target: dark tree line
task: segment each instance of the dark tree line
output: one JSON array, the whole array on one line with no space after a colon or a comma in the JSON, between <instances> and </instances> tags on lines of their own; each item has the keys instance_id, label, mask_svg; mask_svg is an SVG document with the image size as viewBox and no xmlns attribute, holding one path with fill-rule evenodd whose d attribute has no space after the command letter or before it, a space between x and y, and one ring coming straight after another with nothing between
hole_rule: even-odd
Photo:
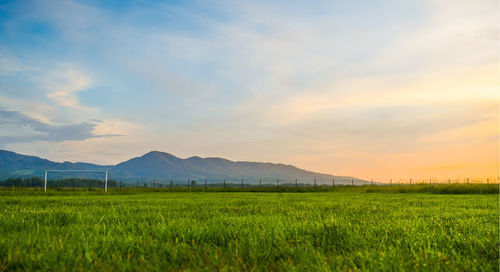
<instances>
[{"instance_id":1,"label":"dark tree line","mask_svg":"<svg viewBox=\"0 0 500 272\"><path fill-rule=\"evenodd\" d=\"M76 187L74 188L89 187L93 188L96 187L104 187L104 180L94 179L72 178L68 178L66 179L48 180L47 186L52 187ZM44 180L40 178L34 177L29 178L9 178L0 182L0 187L44 187ZM108 180L108 187L117 187L117 181L113 180Z\"/></svg>"}]
</instances>

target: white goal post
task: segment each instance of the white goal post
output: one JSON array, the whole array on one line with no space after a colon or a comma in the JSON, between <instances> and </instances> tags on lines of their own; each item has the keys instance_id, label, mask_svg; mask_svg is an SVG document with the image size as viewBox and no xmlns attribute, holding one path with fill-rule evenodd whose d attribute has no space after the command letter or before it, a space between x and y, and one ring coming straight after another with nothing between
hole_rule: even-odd
<instances>
[{"instance_id":1,"label":"white goal post","mask_svg":"<svg viewBox=\"0 0 500 272\"><path fill-rule=\"evenodd\" d=\"M45 193L47 190L47 180L48 172L86 172L101 173L105 173L105 192L107 192L107 191L108 171L106 170L45 170L44 189Z\"/></svg>"}]
</instances>

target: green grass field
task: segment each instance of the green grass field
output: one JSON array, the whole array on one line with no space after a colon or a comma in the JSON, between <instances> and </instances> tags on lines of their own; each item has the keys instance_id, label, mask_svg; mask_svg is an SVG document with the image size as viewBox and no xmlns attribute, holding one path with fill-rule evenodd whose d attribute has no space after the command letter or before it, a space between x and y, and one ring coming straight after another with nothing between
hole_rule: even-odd
<instances>
[{"instance_id":1,"label":"green grass field","mask_svg":"<svg viewBox=\"0 0 500 272\"><path fill-rule=\"evenodd\" d=\"M146 271L159 270L227 270L314 270L467 271L499 271L499 194L452 194L364 192L307 192L303 193L273 192L135 192L105 194L98 192L50 192L46 194L26 190L16 191L2 190L0 196L0 270L40 270L63 271L86 270Z\"/></svg>"}]
</instances>

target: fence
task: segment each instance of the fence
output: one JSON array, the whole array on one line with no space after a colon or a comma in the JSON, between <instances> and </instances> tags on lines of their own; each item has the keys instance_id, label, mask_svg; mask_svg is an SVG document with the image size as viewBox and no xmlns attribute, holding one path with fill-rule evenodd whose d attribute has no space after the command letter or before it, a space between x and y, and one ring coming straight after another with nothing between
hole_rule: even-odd
<instances>
[{"instance_id":1,"label":"fence","mask_svg":"<svg viewBox=\"0 0 500 272\"><path fill-rule=\"evenodd\" d=\"M443 178L439 179L435 178L425 179L392 179L381 181L373 179L368 181L364 180L350 178L343 178L327 180L323 179L247 179L249 180L241 179L171 179L167 180L147 179L138 179L134 181L129 180L125 181L112 179L108 180L108 187L114 191L128 191L132 190L141 191L149 191L153 190L162 191L247 191L251 190L255 191L260 190L330 190L342 186L407 186L449 184L498 184L500 179L496 178ZM106 184L103 180L95 179L81 179L71 178L69 179L63 179L49 180L47 184L48 188L56 188L83 191L106 190ZM44 180L37 178L10 178L0 182L0 187L5 187L20 188L24 187L44 189Z\"/></svg>"}]
</instances>

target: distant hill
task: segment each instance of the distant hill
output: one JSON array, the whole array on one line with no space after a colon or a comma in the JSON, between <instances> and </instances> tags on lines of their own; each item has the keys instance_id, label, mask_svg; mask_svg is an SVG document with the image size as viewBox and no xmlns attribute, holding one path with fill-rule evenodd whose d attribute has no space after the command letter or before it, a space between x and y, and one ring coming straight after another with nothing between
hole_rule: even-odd
<instances>
[{"instance_id":1,"label":"distant hill","mask_svg":"<svg viewBox=\"0 0 500 272\"><path fill-rule=\"evenodd\" d=\"M268 163L237 161L236 162L221 158L207 158L193 157L182 159L165 152L153 151L143 155L115 165L101 165L79 162L75 163L67 162L59 163L37 157L18 154L10 151L0 150L0 179L5 179L9 177L31 177L35 176L42 177L46 169L68 170L108 170L110 178L126 181L149 180L167 181L171 179L181 181L189 179L194 180L202 180L206 179L210 182L221 182L224 178L229 182L236 182L244 179L246 183L257 183L260 178L264 182L275 182L278 178L281 184L294 182L296 178L302 183L313 183L314 178L320 184L331 184L333 178L336 184L350 184L352 179L358 184L363 184L367 182L356 178L341 176L335 176L303 170L291 165ZM87 174L81 173L79 177L100 177L96 174ZM52 177L62 177L62 174L51 174Z\"/></svg>"},{"instance_id":2,"label":"distant hill","mask_svg":"<svg viewBox=\"0 0 500 272\"><path fill-rule=\"evenodd\" d=\"M103 166L94 164L79 162L75 163L67 162L59 163L33 156L24 155L9 151L4 150L0 150L0 179L5 179L11 177L43 177L44 171L48 169L55 170L98 170L111 168L113 166ZM99 177L97 174L82 174L82 176L89 177ZM58 175L54 173L53 177L58 177Z\"/></svg>"}]
</instances>

